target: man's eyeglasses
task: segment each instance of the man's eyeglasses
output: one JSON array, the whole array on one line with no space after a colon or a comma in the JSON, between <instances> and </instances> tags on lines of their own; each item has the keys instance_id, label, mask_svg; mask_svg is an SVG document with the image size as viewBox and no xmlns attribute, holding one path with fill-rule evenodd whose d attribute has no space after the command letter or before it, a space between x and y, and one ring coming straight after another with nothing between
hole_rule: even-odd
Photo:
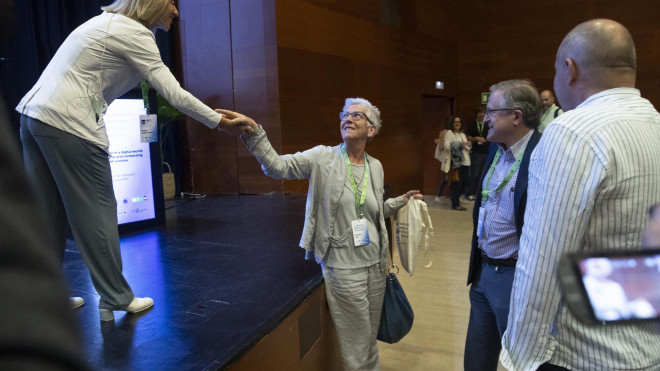
<instances>
[{"instance_id":1,"label":"man's eyeglasses","mask_svg":"<svg viewBox=\"0 0 660 371\"><path fill-rule=\"evenodd\" d=\"M503 108L501 109L486 109L485 116L485 117L490 116L492 116L493 113L499 111L507 111L516 110L513 108Z\"/></svg>"},{"instance_id":2,"label":"man's eyeglasses","mask_svg":"<svg viewBox=\"0 0 660 371\"><path fill-rule=\"evenodd\" d=\"M354 120L362 119L366 119L371 125L375 125L366 115L365 113L357 111L355 112L345 112L343 111L339 113L339 116L341 121L345 121L349 116Z\"/></svg>"}]
</instances>

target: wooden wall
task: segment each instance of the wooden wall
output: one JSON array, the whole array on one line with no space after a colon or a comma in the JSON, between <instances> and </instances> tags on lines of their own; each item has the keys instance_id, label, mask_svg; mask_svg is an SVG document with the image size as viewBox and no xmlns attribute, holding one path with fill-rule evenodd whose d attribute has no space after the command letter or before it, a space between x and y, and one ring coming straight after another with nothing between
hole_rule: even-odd
<instances>
[{"instance_id":1,"label":"wooden wall","mask_svg":"<svg viewBox=\"0 0 660 371\"><path fill-rule=\"evenodd\" d=\"M180 0L179 4L178 41L181 51L182 86L211 107L228 109L246 113L269 129L269 133L276 149L280 148L279 139L280 133L277 70L277 58L274 17L274 1L250 0ZM238 138L205 127L189 118L180 133L182 140L182 187L184 191L217 194L278 192L282 190L281 182L276 182L264 176L259 166Z\"/></svg>"},{"instance_id":2,"label":"wooden wall","mask_svg":"<svg viewBox=\"0 0 660 371\"><path fill-rule=\"evenodd\" d=\"M660 52L658 45L660 34L657 17L660 12L660 2L643 0L614 1L610 0L561 0L537 2L520 0L499 2L477 0L464 3L462 9L464 22L459 40L460 48L459 70L460 74L459 111L472 114L482 92L487 92L490 85L503 80L523 77L533 80L539 90L552 89L556 50L566 34L575 26L584 21L596 18L608 18L618 21L629 29L635 41L637 52L637 86L641 91L642 96L650 100L656 108L660 108Z\"/></svg>"},{"instance_id":3,"label":"wooden wall","mask_svg":"<svg viewBox=\"0 0 660 371\"><path fill-rule=\"evenodd\" d=\"M341 360L334 326L332 322L325 294L325 287L322 283L301 303L251 349L237 359L234 363L227 366L225 370L234 371L275 370L300 371L333 370L342 370Z\"/></svg>"},{"instance_id":4,"label":"wooden wall","mask_svg":"<svg viewBox=\"0 0 660 371\"><path fill-rule=\"evenodd\" d=\"M456 33L448 9L423 1L402 2L363 0L358 2L309 0L277 0L277 29L282 139L282 149L286 153L307 149L319 144L334 145L341 141L338 115L346 97L364 97L380 108L383 122L382 130L366 150L381 161L385 170L385 183L390 187L392 194L399 194L411 189L421 189L423 183L422 158L422 94L456 95L458 88L458 67L457 48L450 35ZM306 182L287 182L284 187L287 192L306 192ZM443 80L447 86L443 92L434 89L435 80Z\"/></svg>"},{"instance_id":5,"label":"wooden wall","mask_svg":"<svg viewBox=\"0 0 660 371\"><path fill-rule=\"evenodd\" d=\"M657 45L660 35L656 17L660 12L660 2L643 0L616 1L558 0L551 2L508 1L495 3L483 0L466 2L454 0L179 0L182 78L184 86L211 106L234 109L253 117L265 128L274 147L281 153L294 153L320 144L334 145L340 142L338 113L346 97L365 97L382 110L383 129L366 150L381 161L385 169L385 182L395 195L410 189L421 189L428 194L437 182L437 168L428 163L430 135L423 109L423 97L448 97L454 104L453 110L470 120L481 95L493 83L507 79L524 77L533 80L540 90L552 87L555 52L564 35L579 22L598 17L608 17L620 21L629 28L636 42L638 57L638 85L643 95L660 108L660 50ZM210 193L306 193L307 181L277 181L267 178L239 140L218 132L212 132L197 123L189 122L183 131L183 190ZM445 90L434 89L436 79L445 82Z\"/></svg>"},{"instance_id":6,"label":"wooden wall","mask_svg":"<svg viewBox=\"0 0 660 371\"><path fill-rule=\"evenodd\" d=\"M368 152L381 160L385 168L386 183L395 194L422 187L423 179L421 142L426 139L421 134L422 95L456 96L458 89L458 51L455 42L458 21L451 14L454 10L443 5L425 1L405 2L386 0L364 0L359 2L310 0L242 0L238 1L180 0L180 38L184 87L213 107L233 108L254 118L263 125L276 149L282 153L293 153L319 144L334 145L341 141L338 114L346 97L365 97L382 110L383 130L368 148ZM283 192L306 193L307 181L273 181L263 175L257 163L245 150L242 144L225 134L213 132L194 122L189 122L183 134L184 167L190 170L183 175L184 190L211 193L252 193ZM435 80L444 80L446 88L442 92L435 89Z\"/></svg>"},{"instance_id":7,"label":"wooden wall","mask_svg":"<svg viewBox=\"0 0 660 371\"><path fill-rule=\"evenodd\" d=\"M210 106L228 108L234 108L229 9L229 0L185 0L179 2L180 18L177 27L181 51L181 72L184 88ZM183 147L180 152L182 157L182 190L189 192L235 193L235 181L237 175L235 139L216 130L211 130L189 118L181 132Z\"/></svg>"}]
</instances>

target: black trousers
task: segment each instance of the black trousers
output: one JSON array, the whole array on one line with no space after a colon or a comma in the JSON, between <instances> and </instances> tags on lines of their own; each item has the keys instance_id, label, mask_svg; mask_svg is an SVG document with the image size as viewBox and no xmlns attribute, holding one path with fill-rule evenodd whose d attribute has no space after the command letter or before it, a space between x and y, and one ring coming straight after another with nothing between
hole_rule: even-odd
<instances>
[{"instance_id":1,"label":"black trousers","mask_svg":"<svg viewBox=\"0 0 660 371\"><path fill-rule=\"evenodd\" d=\"M465 183L469 176L470 166L461 166L458 168L459 172L459 182L455 184L452 184L452 189L451 198L452 208L456 208L456 207L460 206L460 195L464 192Z\"/></svg>"}]
</instances>

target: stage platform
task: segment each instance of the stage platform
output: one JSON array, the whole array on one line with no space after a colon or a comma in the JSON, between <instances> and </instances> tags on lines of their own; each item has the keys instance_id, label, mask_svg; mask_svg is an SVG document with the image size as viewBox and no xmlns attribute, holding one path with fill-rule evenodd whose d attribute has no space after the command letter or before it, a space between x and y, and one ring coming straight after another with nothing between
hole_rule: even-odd
<instances>
[{"instance_id":1,"label":"stage platform","mask_svg":"<svg viewBox=\"0 0 660 371\"><path fill-rule=\"evenodd\" d=\"M322 287L321 267L313 261L304 261L304 250L298 247L304 219L305 195L240 195L166 201L166 225L121 236L121 245L125 276L136 295L153 297L155 304L152 309L137 315L115 312L115 321L100 323L98 311L98 296L92 286L87 269L74 242L68 240L63 269L73 296L82 296L87 304L74 311L80 324L90 366L96 370L207 370L226 369L274 328L312 293Z\"/></svg>"}]
</instances>

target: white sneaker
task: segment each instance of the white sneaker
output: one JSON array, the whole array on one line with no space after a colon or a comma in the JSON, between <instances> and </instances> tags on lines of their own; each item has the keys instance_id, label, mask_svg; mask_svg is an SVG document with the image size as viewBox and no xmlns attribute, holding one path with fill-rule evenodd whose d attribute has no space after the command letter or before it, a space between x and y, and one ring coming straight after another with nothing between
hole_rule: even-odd
<instances>
[{"instance_id":1,"label":"white sneaker","mask_svg":"<svg viewBox=\"0 0 660 371\"><path fill-rule=\"evenodd\" d=\"M129 305L126 309L126 312L133 313L137 313L145 310L152 307L154 304L153 299L148 297L142 298L134 297L133 301ZM100 316L100 320L105 322L106 321L110 321L114 319L114 312L110 309L99 309Z\"/></svg>"},{"instance_id":2,"label":"white sneaker","mask_svg":"<svg viewBox=\"0 0 660 371\"><path fill-rule=\"evenodd\" d=\"M434 200L437 204L438 203L441 201L441 197L437 196L436 196Z\"/></svg>"},{"instance_id":3,"label":"white sneaker","mask_svg":"<svg viewBox=\"0 0 660 371\"><path fill-rule=\"evenodd\" d=\"M81 297L70 297L70 304L72 309L75 309L80 307L84 305L85 303L84 299Z\"/></svg>"},{"instance_id":4,"label":"white sneaker","mask_svg":"<svg viewBox=\"0 0 660 371\"><path fill-rule=\"evenodd\" d=\"M137 313L147 309L153 306L154 302L152 298L147 297L141 298L135 297L131 303L129 305L126 310L128 312L133 313Z\"/></svg>"}]
</instances>

